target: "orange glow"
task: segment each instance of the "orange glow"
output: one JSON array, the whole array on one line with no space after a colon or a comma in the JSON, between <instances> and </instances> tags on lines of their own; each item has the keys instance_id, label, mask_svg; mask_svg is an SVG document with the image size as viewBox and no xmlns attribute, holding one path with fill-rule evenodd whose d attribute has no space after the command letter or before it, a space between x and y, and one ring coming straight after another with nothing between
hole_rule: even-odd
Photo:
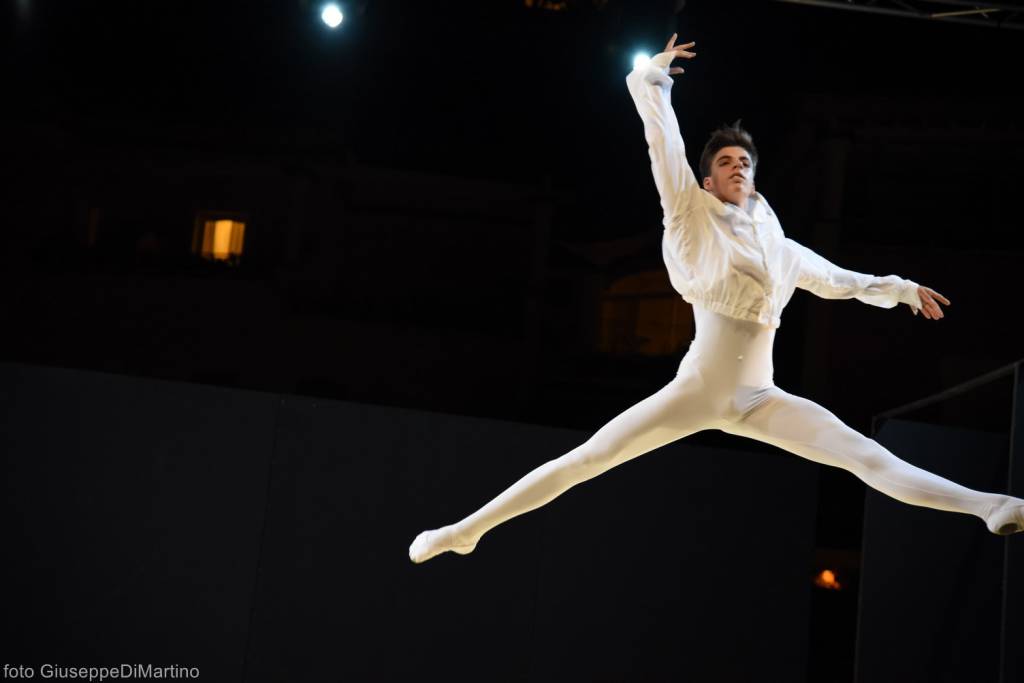
<instances>
[{"instance_id":1,"label":"orange glow","mask_svg":"<svg viewBox=\"0 0 1024 683\"><path fill-rule=\"evenodd\" d=\"M556 11L568 10L568 3L564 1L542 0L524 0L524 3L527 8L539 7L538 8Z\"/></svg>"},{"instance_id":2,"label":"orange glow","mask_svg":"<svg viewBox=\"0 0 1024 683\"><path fill-rule=\"evenodd\" d=\"M230 244L233 221L229 220L219 220L214 222L213 256L217 259L226 259L230 252L229 246Z\"/></svg>"},{"instance_id":3,"label":"orange glow","mask_svg":"<svg viewBox=\"0 0 1024 683\"><path fill-rule=\"evenodd\" d=\"M200 253L203 258L218 260L233 260L242 254L245 226L244 222L229 219L203 220Z\"/></svg>"},{"instance_id":4,"label":"orange glow","mask_svg":"<svg viewBox=\"0 0 1024 683\"><path fill-rule=\"evenodd\" d=\"M832 570L825 569L816 575L814 582L817 586L828 589L835 590L841 590L842 586L840 582L836 578L835 574Z\"/></svg>"},{"instance_id":5,"label":"orange glow","mask_svg":"<svg viewBox=\"0 0 1024 683\"><path fill-rule=\"evenodd\" d=\"M557 11L561 11L568 10L570 3L566 0L523 0L524 6L528 8L535 8ZM608 3L608 0L591 0L590 3L593 7L599 10L603 10ZM578 5L583 3L573 3Z\"/></svg>"},{"instance_id":6,"label":"orange glow","mask_svg":"<svg viewBox=\"0 0 1024 683\"><path fill-rule=\"evenodd\" d=\"M623 276L616 280L602 293L597 344L600 352L614 354L664 356L678 353L684 343L693 336L692 308L672 290L666 276L660 271L644 271Z\"/></svg>"}]
</instances>

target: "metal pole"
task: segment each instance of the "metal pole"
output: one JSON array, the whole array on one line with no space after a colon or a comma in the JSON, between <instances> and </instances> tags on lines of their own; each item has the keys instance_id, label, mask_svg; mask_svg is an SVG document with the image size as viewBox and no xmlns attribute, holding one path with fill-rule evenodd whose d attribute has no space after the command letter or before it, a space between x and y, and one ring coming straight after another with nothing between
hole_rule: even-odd
<instances>
[{"instance_id":1,"label":"metal pole","mask_svg":"<svg viewBox=\"0 0 1024 683\"><path fill-rule=\"evenodd\" d=\"M1010 683L1021 680L1024 669L1017 654L1018 646L1024 633L1024 618L1020 615L1024 605L1024 577L1014 576L1024 565L1024 552L1018 539L1011 541L1016 535L1009 535L1004 540L1003 593L1000 635L1000 683ZM1024 492L1024 466L1014 466L1024 451L1024 385L1024 375L1021 371L1021 365L1015 365L1011 418L1009 459L1007 478L1007 494L1018 497Z\"/></svg>"}]
</instances>

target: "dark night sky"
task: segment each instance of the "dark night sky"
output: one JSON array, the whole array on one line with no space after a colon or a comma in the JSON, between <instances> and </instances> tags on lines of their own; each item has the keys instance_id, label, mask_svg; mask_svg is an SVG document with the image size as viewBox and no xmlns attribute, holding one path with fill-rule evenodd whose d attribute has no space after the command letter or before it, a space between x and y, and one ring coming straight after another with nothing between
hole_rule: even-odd
<instances>
[{"instance_id":1,"label":"dark night sky","mask_svg":"<svg viewBox=\"0 0 1024 683\"><path fill-rule=\"evenodd\" d=\"M12 40L4 41L19 95L5 116L18 120L51 120L109 143L128 144L140 138L257 153L301 141L308 154L339 155L346 124L358 133L349 139L360 162L452 174L535 182L551 173L556 187L576 192L577 230L599 235L627 234L661 222L641 127L623 82L635 51L659 52L673 29L679 29L679 42L696 41L697 56L676 79L674 103L694 166L710 129L740 117L754 135L762 156L759 177L786 153L776 140L793 114L779 105L789 93L927 95L951 102L999 97L1018 90L1022 32L874 15L761 0L691 0L680 14L673 16L674 2L610 2L600 13L581 2L569 13L527 9L521 0L440 3L376 0L342 3L347 21L331 32L318 20L318 3L290 0L271 2L96 3L19 0L12 5ZM992 149L993 165L1005 161Z\"/></svg>"}]
</instances>

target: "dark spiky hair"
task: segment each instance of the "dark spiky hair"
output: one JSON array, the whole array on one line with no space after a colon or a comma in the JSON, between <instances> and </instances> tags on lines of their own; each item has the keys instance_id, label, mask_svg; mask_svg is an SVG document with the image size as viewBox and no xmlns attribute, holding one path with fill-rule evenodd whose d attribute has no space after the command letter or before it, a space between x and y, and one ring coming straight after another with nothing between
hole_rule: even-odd
<instances>
[{"instance_id":1,"label":"dark spiky hair","mask_svg":"<svg viewBox=\"0 0 1024 683\"><path fill-rule=\"evenodd\" d=\"M713 131L702 152L699 163L699 168L702 179L711 175L711 163L718 151L724 147L731 146L738 146L743 148L750 154L752 170L756 173L758 156L751 134L741 127L741 118L730 126L723 126Z\"/></svg>"}]
</instances>

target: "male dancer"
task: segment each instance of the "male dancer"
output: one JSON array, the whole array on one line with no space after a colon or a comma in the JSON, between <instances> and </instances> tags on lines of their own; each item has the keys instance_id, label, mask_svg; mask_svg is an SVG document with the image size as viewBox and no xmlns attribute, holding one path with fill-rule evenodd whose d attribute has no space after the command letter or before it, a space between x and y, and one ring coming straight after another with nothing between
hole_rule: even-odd
<instances>
[{"instance_id":1,"label":"male dancer","mask_svg":"<svg viewBox=\"0 0 1024 683\"><path fill-rule=\"evenodd\" d=\"M635 457L703 429L714 429L763 441L820 463L846 469L875 489L909 504L974 515L982 519L992 533L1004 535L1024 530L1024 499L972 490L899 459L879 443L855 431L818 404L780 389L773 382L772 347L782 311L797 286L829 299L855 299L887 309L904 302L930 320L945 317L938 303L951 304L938 292L895 275L875 276L842 269L785 235L766 199L753 188L758 153L749 134L737 126L714 131L700 159L701 185L686 161L684 145L671 104L672 75L684 73L682 67L669 67L674 58L694 58L693 42L676 46L674 33L665 50L627 75L626 83L642 120L654 177L664 213L662 252L672 285L693 308L697 332L673 379L661 389L618 415L576 448L537 467L477 511L453 524L420 533L409 547L409 558L418 564L442 552L471 553L484 533L513 517L546 504L571 487Z\"/></svg>"}]
</instances>

